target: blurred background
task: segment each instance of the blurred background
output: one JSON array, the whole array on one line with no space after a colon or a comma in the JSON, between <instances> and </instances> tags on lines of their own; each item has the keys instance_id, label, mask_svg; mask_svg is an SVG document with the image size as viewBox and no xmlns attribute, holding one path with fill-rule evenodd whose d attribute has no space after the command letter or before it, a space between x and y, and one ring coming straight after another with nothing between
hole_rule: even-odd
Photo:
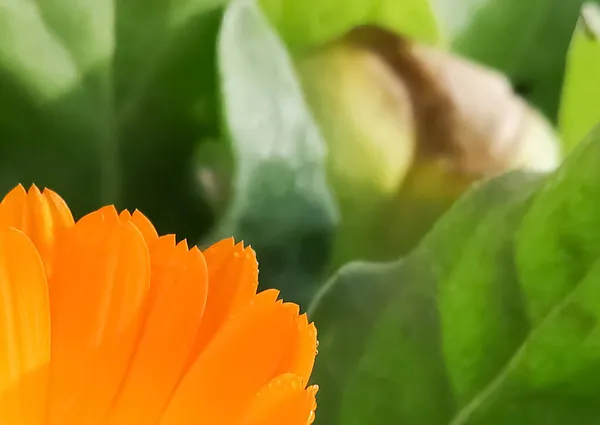
<instances>
[{"instance_id":1,"label":"blurred background","mask_svg":"<svg viewBox=\"0 0 600 425\"><path fill-rule=\"evenodd\" d=\"M339 266L355 260L386 261L402 257L413 248L441 214L474 182L515 169L550 172L599 118L600 89L590 81L600 72L597 9L578 0L281 0L119 0L54 0L50 1L0 0L0 190L6 192L18 183L55 189L66 199L77 217L106 204L143 211L162 233L173 233L201 246L231 234L257 249L261 270L261 287L278 287L285 297L307 306L317 290Z\"/></svg>"}]
</instances>

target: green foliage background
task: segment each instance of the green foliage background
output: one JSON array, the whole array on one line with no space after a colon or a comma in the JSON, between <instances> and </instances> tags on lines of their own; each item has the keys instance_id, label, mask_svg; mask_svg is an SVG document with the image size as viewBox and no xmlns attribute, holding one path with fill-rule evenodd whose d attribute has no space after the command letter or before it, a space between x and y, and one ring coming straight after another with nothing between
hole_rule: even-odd
<instances>
[{"instance_id":1,"label":"green foliage background","mask_svg":"<svg viewBox=\"0 0 600 425\"><path fill-rule=\"evenodd\" d=\"M175 233L201 245L232 234L256 247L261 265L261 286L281 288L284 297L303 304L320 330L320 353L313 379L321 385L317 424L595 424L600 416L600 359L600 277L597 262L600 251L600 133L595 131L579 144L600 119L598 20L592 12L588 21L579 19L582 0L325 0L311 3L304 0L170 0L54 0L48 1L0 0L0 191L6 192L18 183L52 187L65 198L77 216L108 203L145 212L162 233ZM516 172L477 185L456 203L410 254L389 263L352 262L336 272L339 249L363 253L363 244L379 246L382 261L388 245L358 237L359 227L340 227L340 217L347 212L339 199L340 191L354 191L330 180L328 142L315 119L294 59L361 24L377 24L416 40L460 54L506 73L513 86L557 126L569 156L564 165L552 175L532 175ZM361 223L396 234L394 217L362 216ZM342 248L334 242L341 232L349 232ZM355 172L377 173L375 165Z\"/></svg>"}]
</instances>

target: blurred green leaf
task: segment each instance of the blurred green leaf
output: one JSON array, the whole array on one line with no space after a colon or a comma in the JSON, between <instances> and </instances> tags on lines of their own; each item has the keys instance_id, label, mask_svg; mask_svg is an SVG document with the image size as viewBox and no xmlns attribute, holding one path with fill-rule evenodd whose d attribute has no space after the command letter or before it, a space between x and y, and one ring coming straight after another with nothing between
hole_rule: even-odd
<instances>
[{"instance_id":1,"label":"blurred green leaf","mask_svg":"<svg viewBox=\"0 0 600 425\"><path fill-rule=\"evenodd\" d=\"M313 45L318 45L338 37L358 25L370 23L384 26L406 36L413 37L423 42L434 43L438 41L438 35L437 24L429 0L380 0L375 2L371 0L321 0L317 2L308 2L304 0L259 0L262 6L268 16L280 33L282 37L292 49L300 49Z\"/></svg>"},{"instance_id":2,"label":"blurred green leaf","mask_svg":"<svg viewBox=\"0 0 600 425\"><path fill-rule=\"evenodd\" d=\"M571 35L583 0L460 0L432 0L432 4L438 16L440 31L453 51L476 60L505 72L512 81L516 89L544 112L549 119L556 120L564 71L565 59Z\"/></svg>"},{"instance_id":3,"label":"blurred green leaf","mask_svg":"<svg viewBox=\"0 0 600 425\"><path fill-rule=\"evenodd\" d=\"M459 201L407 259L389 265L348 266L331 281L311 309L312 319L320 323L320 356L314 379L325 389L320 398L320 422L328 424L385 424L389 423L519 425L595 424L600 413L600 283L600 232L598 227L600 182L600 131L596 131L572 154L562 168L545 179L540 175L509 174L478 189ZM334 360L347 355L342 363Z\"/></svg>"},{"instance_id":4,"label":"blurred green leaf","mask_svg":"<svg viewBox=\"0 0 600 425\"><path fill-rule=\"evenodd\" d=\"M191 155L198 138L217 131L214 113L216 101L214 59L215 42L220 16L215 0L140 1L115 2L103 0L55 0L39 2L1 0L0 9L0 190L5 191L19 182L50 186L64 195L77 216L107 203L117 203L122 207L137 207L147 213L162 231L177 231L192 236L204 227L202 203L193 186Z\"/></svg>"},{"instance_id":5,"label":"blurred green leaf","mask_svg":"<svg viewBox=\"0 0 600 425\"><path fill-rule=\"evenodd\" d=\"M226 11L220 36L219 49L219 60L225 116L236 164L232 200L221 227L222 234L232 234L251 243L261 259L261 284L268 287L278 287L288 299L304 301L327 261L332 230L337 220L337 210L326 183L325 168L326 147L319 131L306 105L290 59L284 47L253 0L233 0Z\"/></svg>"},{"instance_id":6,"label":"blurred green leaf","mask_svg":"<svg viewBox=\"0 0 600 425\"><path fill-rule=\"evenodd\" d=\"M562 94L559 122L560 131L565 150L570 151L594 126L600 122L600 88L598 81L600 74L600 6L589 2L582 8L582 15L573 36L568 56L566 74Z\"/></svg>"}]
</instances>

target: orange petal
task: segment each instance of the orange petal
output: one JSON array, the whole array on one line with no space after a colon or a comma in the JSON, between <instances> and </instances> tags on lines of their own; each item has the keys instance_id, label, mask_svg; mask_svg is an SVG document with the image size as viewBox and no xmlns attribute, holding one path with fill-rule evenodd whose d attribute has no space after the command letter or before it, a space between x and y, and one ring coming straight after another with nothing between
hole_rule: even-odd
<instances>
[{"instance_id":1,"label":"orange petal","mask_svg":"<svg viewBox=\"0 0 600 425\"><path fill-rule=\"evenodd\" d=\"M203 252L208 267L209 277L209 289L206 308L202 326L194 352L198 353L203 349L223 323L232 315L244 308L255 296L258 285L258 265L254 251L249 247L244 248L242 243L235 245L232 238L218 242Z\"/></svg>"},{"instance_id":2,"label":"orange petal","mask_svg":"<svg viewBox=\"0 0 600 425\"><path fill-rule=\"evenodd\" d=\"M100 208L96 211L96 215L103 218L99 221L102 221L104 226L111 226L121 221L121 222L125 223L129 221L126 216L123 221L118 214L116 209L114 205L109 205ZM93 214L88 214L91 215Z\"/></svg>"},{"instance_id":3,"label":"orange petal","mask_svg":"<svg viewBox=\"0 0 600 425\"><path fill-rule=\"evenodd\" d=\"M184 378L173 397L160 423L162 425L177 425L197 423L208 424L231 425L237 423L256 393L275 376L275 372L285 354L286 348L294 330L295 320L292 309L280 302L273 303L273 291L266 291L255 297L253 301L245 310L228 321L202 353Z\"/></svg>"},{"instance_id":4,"label":"orange petal","mask_svg":"<svg viewBox=\"0 0 600 425\"><path fill-rule=\"evenodd\" d=\"M13 227L23 231L35 245L42 258L48 275L52 274L52 263L54 258L56 241L57 237L63 232L74 225L74 220L68 207L61 197L47 188L42 194L34 184L28 192L20 185L7 194L0 205L0 228Z\"/></svg>"},{"instance_id":5,"label":"orange petal","mask_svg":"<svg viewBox=\"0 0 600 425\"><path fill-rule=\"evenodd\" d=\"M132 222L138 229L142 234L147 244L149 245L159 238L157 232L152 224L139 210L135 210L132 216L127 210L123 210L120 215L121 220L128 221Z\"/></svg>"},{"instance_id":6,"label":"orange petal","mask_svg":"<svg viewBox=\"0 0 600 425\"><path fill-rule=\"evenodd\" d=\"M298 317L294 334L294 338L289 346L289 349L284 360L280 366L278 372L282 374L289 372L300 377L305 387L310 377L314 364L317 351L317 333L314 324L309 324L307 318L306 313Z\"/></svg>"},{"instance_id":7,"label":"orange petal","mask_svg":"<svg viewBox=\"0 0 600 425\"><path fill-rule=\"evenodd\" d=\"M254 399L244 418L238 425L308 425L313 422L316 405L315 397L317 390L316 385L304 390L303 379L292 374L284 374L276 377L263 388Z\"/></svg>"},{"instance_id":8,"label":"orange petal","mask_svg":"<svg viewBox=\"0 0 600 425\"><path fill-rule=\"evenodd\" d=\"M47 369L50 358L50 317L47 286L44 268L40 257L31 241L21 232L15 229L5 229L0 231L0 353L0 423L4 425L36 425L44 423L46 395Z\"/></svg>"},{"instance_id":9,"label":"orange petal","mask_svg":"<svg viewBox=\"0 0 600 425\"><path fill-rule=\"evenodd\" d=\"M196 247L189 252L184 242L175 247L175 239L172 235L158 239L150 248L151 262L151 284L149 300L149 311L140 342L120 394L107 422L114 425L156 424L159 418L182 375L184 367L189 357L199 329L205 305L208 286L208 274L204 257Z\"/></svg>"},{"instance_id":10,"label":"orange petal","mask_svg":"<svg viewBox=\"0 0 600 425\"><path fill-rule=\"evenodd\" d=\"M120 221L114 209L107 208L93 213L83 218L60 240L55 261L55 270L50 282L50 302L52 318L52 358L50 372L50 384L48 425L98 424L105 418L111 403L114 399L121 384L138 340L149 286L150 274L150 261L147 247L140 232L133 224Z\"/></svg>"}]
</instances>

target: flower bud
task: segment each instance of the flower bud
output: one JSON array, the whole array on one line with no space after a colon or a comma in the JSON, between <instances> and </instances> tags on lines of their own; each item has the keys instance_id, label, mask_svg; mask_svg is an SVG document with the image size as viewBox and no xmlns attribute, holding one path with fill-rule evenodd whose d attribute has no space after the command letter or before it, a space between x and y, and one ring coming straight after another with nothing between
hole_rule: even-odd
<instances>
[{"instance_id":1,"label":"flower bud","mask_svg":"<svg viewBox=\"0 0 600 425\"><path fill-rule=\"evenodd\" d=\"M433 223L472 182L515 169L550 171L559 164L559 143L550 124L513 91L510 83L502 74L440 50L410 42L386 30L372 26L358 27L341 38L299 59L298 64L306 94L329 148L328 170L329 180L339 203L342 223L338 232L333 263L334 268L349 260L385 260L395 258L409 251Z\"/></svg>"}]
</instances>

